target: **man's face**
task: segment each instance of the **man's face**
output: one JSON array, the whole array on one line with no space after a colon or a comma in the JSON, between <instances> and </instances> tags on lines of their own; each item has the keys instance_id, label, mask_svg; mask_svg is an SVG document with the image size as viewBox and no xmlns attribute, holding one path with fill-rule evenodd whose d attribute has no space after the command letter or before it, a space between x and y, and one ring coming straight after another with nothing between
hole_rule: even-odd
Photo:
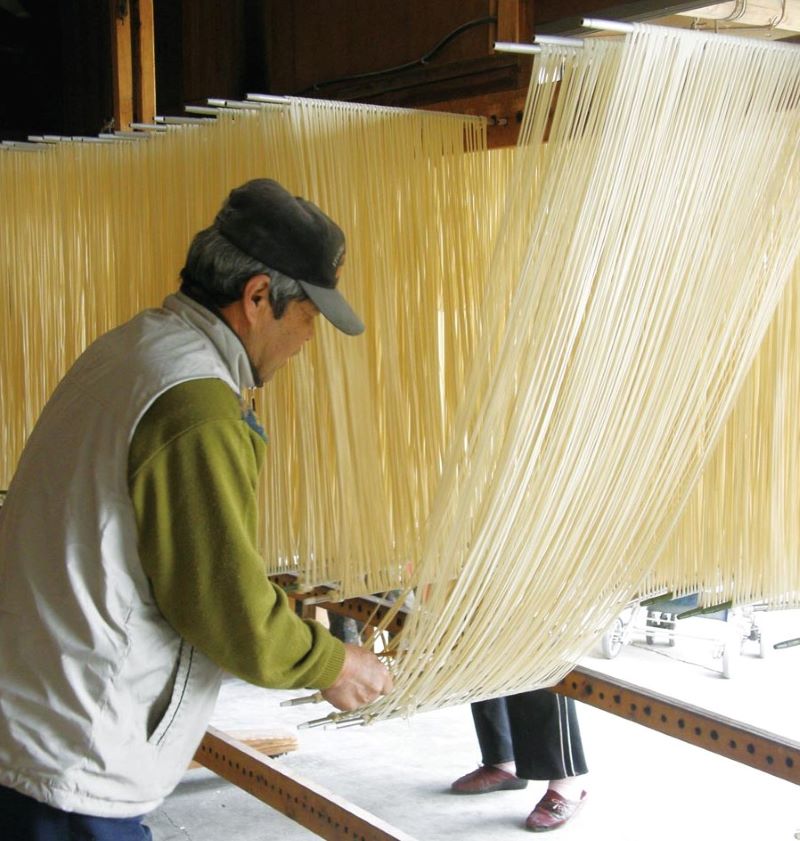
<instances>
[{"instance_id":1,"label":"man's face","mask_svg":"<svg viewBox=\"0 0 800 841\"><path fill-rule=\"evenodd\" d=\"M315 321L320 312L308 298L301 301L293 300L289 301L282 317L276 321L273 315L271 306L265 296L258 309L258 315L245 344L252 363L265 383L271 380L277 370L302 349L303 345L313 337Z\"/></svg>"}]
</instances>

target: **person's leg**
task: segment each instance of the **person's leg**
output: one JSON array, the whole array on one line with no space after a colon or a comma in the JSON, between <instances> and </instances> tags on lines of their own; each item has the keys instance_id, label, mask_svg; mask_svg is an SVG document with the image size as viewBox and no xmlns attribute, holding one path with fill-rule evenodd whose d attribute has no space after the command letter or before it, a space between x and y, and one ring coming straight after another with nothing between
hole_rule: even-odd
<instances>
[{"instance_id":1,"label":"person's leg","mask_svg":"<svg viewBox=\"0 0 800 841\"><path fill-rule=\"evenodd\" d=\"M328 611L329 630L331 634L343 642L357 645L360 644L360 633L363 625L354 618Z\"/></svg>"},{"instance_id":2,"label":"person's leg","mask_svg":"<svg viewBox=\"0 0 800 841\"><path fill-rule=\"evenodd\" d=\"M64 841L69 838L68 814L60 811L7 787L0 787L0 838L4 841Z\"/></svg>"},{"instance_id":3,"label":"person's leg","mask_svg":"<svg viewBox=\"0 0 800 841\"><path fill-rule=\"evenodd\" d=\"M537 690L510 696L506 700L509 725L518 775L531 780L559 780L586 774L587 770L574 701L547 690Z\"/></svg>"},{"instance_id":4,"label":"person's leg","mask_svg":"<svg viewBox=\"0 0 800 841\"><path fill-rule=\"evenodd\" d=\"M152 841L152 835L148 827L142 823L142 816L131 818L102 818L78 814L69 814L69 841Z\"/></svg>"},{"instance_id":5,"label":"person's leg","mask_svg":"<svg viewBox=\"0 0 800 841\"><path fill-rule=\"evenodd\" d=\"M558 828L571 819L579 809L586 797L584 786L587 770L574 701L546 690L539 690L508 697L507 704L510 727L517 765L517 774L522 778L548 781L547 791L526 820L526 827L533 831L546 831Z\"/></svg>"},{"instance_id":6,"label":"person's leg","mask_svg":"<svg viewBox=\"0 0 800 841\"><path fill-rule=\"evenodd\" d=\"M475 729L481 751L482 765L476 770L461 777L450 786L453 793L466 794L476 794L502 790L524 788L528 783L515 775L514 755L505 697L472 703L471 708Z\"/></svg>"},{"instance_id":7,"label":"person's leg","mask_svg":"<svg viewBox=\"0 0 800 841\"><path fill-rule=\"evenodd\" d=\"M101 818L62 811L8 788L0 787L0 840L5 841L152 841L150 830L142 824L142 817L120 819L116 818Z\"/></svg>"},{"instance_id":8,"label":"person's leg","mask_svg":"<svg viewBox=\"0 0 800 841\"><path fill-rule=\"evenodd\" d=\"M475 730L480 748L483 765L501 765L514 762L514 752L506 700L504 697L471 703L471 709Z\"/></svg>"}]
</instances>

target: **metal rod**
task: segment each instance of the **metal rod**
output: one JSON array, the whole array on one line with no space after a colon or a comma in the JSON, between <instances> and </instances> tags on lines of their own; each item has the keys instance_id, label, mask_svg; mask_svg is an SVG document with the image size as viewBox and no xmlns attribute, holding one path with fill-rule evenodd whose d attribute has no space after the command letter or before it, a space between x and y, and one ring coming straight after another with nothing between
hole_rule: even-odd
<instances>
[{"instance_id":1,"label":"metal rod","mask_svg":"<svg viewBox=\"0 0 800 841\"><path fill-rule=\"evenodd\" d=\"M34 143L23 141L3 141L0 145L0 149L30 152L38 152L42 151L47 147L41 143ZM2 503L2 497L0 497L0 506Z\"/></svg>"},{"instance_id":2,"label":"metal rod","mask_svg":"<svg viewBox=\"0 0 800 841\"><path fill-rule=\"evenodd\" d=\"M358 718L348 719L338 721L333 725L333 729L341 729L358 726L364 726L366 722L363 718L359 717ZM327 726L323 729L331 729L331 726Z\"/></svg>"},{"instance_id":3,"label":"metal rod","mask_svg":"<svg viewBox=\"0 0 800 841\"><path fill-rule=\"evenodd\" d=\"M209 98L207 102L209 106L213 106L218 108L241 109L247 109L254 110L259 107L257 103L253 102L228 100L225 99Z\"/></svg>"},{"instance_id":4,"label":"metal rod","mask_svg":"<svg viewBox=\"0 0 800 841\"><path fill-rule=\"evenodd\" d=\"M634 25L625 22L605 20L590 18L583 18L582 25L584 28L604 31L616 32L626 34L634 31Z\"/></svg>"},{"instance_id":5,"label":"metal rod","mask_svg":"<svg viewBox=\"0 0 800 841\"><path fill-rule=\"evenodd\" d=\"M155 118L156 122L164 125L195 125L212 123L215 121L211 118L195 117L197 118L174 116L156 116Z\"/></svg>"},{"instance_id":6,"label":"metal rod","mask_svg":"<svg viewBox=\"0 0 800 841\"><path fill-rule=\"evenodd\" d=\"M536 45L573 47L580 48L584 47L584 41L580 38L554 35L536 35L534 41Z\"/></svg>"},{"instance_id":7,"label":"metal rod","mask_svg":"<svg viewBox=\"0 0 800 841\"><path fill-rule=\"evenodd\" d=\"M487 118L480 116L440 110L432 111L428 109L393 106L382 106L362 103L348 102L350 106L383 111L389 113L409 113L413 112L430 116L433 112L439 117L450 117L466 121L483 122ZM278 106L288 107L292 101L299 102L309 102L319 103L320 100L301 97L277 96L272 96L264 94L247 94L247 102L243 103L243 107Z\"/></svg>"},{"instance_id":8,"label":"metal rod","mask_svg":"<svg viewBox=\"0 0 800 841\"><path fill-rule=\"evenodd\" d=\"M209 115L215 117L222 109L218 107L209 106L187 105L184 108L185 112L192 114Z\"/></svg>"},{"instance_id":9,"label":"metal rod","mask_svg":"<svg viewBox=\"0 0 800 841\"><path fill-rule=\"evenodd\" d=\"M729 609L732 607L732 600L727 601L717 605L702 607L697 607L677 614L676 618L679 620L699 615L703 615Z\"/></svg>"},{"instance_id":10,"label":"metal rod","mask_svg":"<svg viewBox=\"0 0 800 841\"><path fill-rule=\"evenodd\" d=\"M541 52L541 46L533 44L528 44L508 42L495 42L494 47L494 51L499 52L521 54L535 54Z\"/></svg>"},{"instance_id":11,"label":"metal rod","mask_svg":"<svg viewBox=\"0 0 800 841\"><path fill-rule=\"evenodd\" d=\"M673 591L666 591L640 601L641 607L646 607L661 601L668 601L672 599L673 595Z\"/></svg>"},{"instance_id":12,"label":"metal rod","mask_svg":"<svg viewBox=\"0 0 800 841\"><path fill-rule=\"evenodd\" d=\"M248 93L245 100L257 102L263 104L288 105L290 101L289 97L276 95L253 93Z\"/></svg>"},{"instance_id":13,"label":"metal rod","mask_svg":"<svg viewBox=\"0 0 800 841\"><path fill-rule=\"evenodd\" d=\"M285 700L280 703L280 707L285 707L313 703L317 703L323 701L323 696L321 691L318 691L311 695L298 697Z\"/></svg>"},{"instance_id":14,"label":"metal rod","mask_svg":"<svg viewBox=\"0 0 800 841\"><path fill-rule=\"evenodd\" d=\"M319 727L325 727L333 722L335 720L329 715L321 718L314 719L299 723L297 726L298 729L309 729Z\"/></svg>"},{"instance_id":15,"label":"metal rod","mask_svg":"<svg viewBox=\"0 0 800 841\"><path fill-rule=\"evenodd\" d=\"M140 131L117 131L113 133L100 133L100 138L131 140L137 140L146 139L150 136L148 133Z\"/></svg>"}]
</instances>

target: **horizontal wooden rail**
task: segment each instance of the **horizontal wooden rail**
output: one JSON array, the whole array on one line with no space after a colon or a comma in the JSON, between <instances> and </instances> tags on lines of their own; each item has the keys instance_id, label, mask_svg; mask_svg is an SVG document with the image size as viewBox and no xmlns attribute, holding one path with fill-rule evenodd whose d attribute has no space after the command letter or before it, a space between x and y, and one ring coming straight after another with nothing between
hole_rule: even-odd
<instances>
[{"instance_id":1,"label":"horizontal wooden rail","mask_svg":"<svg viewBox=\"0 0 800 841\"><path fill-rule=\"evenodd\" d=\"M209 728L194 757L195 761L299 823L322 838L338 841L415 841L412 837L375 816L318 785L290 774L277 763L257 751L214 728Z\"/></svg>"},{"instance_id":2,"label":"horizontal wooden rail","mask_svg":"<svg viewBox=\"0 0 800 841\"><path fill-rule=\"evenodd\" d=\"M580 667L571 672L552 690L668 735L797 784L800 783L800 744L776 735L689 704L659 694L585 668Z\"/></svg>"},{"instance_id":3,"label":"horizontal wooden rail","mask_svg":"<svg viewBox=\"0 0 800 841\"><path fill-rule=\"evenodd\" d=\"M642 725L796 784L800 784L800 744L796 742L701 708L579 666L550 690L615 714ZM341 602L324 601L326 589L322 589L309 595L318 607L367 622L378 622L392 606L390 602L373 596L348 599ZM402 629L407 612L402 608L395 617L389 630L395 633ZM328 588L328 592L335 592L335 588Z\"/></svg>"},{"instance_id":4,"label":"horizontal wooden rail","mask_svg":"<svg viewBox=\"0 0 800 841\"><path fill-rule=\"evenodd\" d=\"M702 709L601 674L580 666L550 690L570 697L796 784L800 782L800 744ZM251 794L325 839L352 839L356 841L415 841L412 837L318 785L288 773L273 760L221 731L210 727L195 755L195 761ZM297 589L297 579L290 574L272 577L295 598L340 614L375 624L394 606L390 601L374 596L326 602L336 591L334 586L324 585L302 592ZM403 626L405 610L400 609L389 630L397 633Z\"/></svg>"}]
</instances>

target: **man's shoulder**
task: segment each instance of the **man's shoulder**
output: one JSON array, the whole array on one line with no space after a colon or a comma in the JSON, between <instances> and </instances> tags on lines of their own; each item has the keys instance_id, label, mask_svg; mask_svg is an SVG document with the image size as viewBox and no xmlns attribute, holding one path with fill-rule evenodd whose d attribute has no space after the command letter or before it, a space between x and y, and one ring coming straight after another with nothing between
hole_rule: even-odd
<instances>
[{"instance_id":1,"label":"man's shoulder","mask_svg":"<svg viewBox=\"0 0 800 841\"><path fill-rule=\"evenodd\" d=\"M215 378L200 378L186 381L173 386L157 397L144 414L137 425L130 445L129 460L129 470L134 472L153 455L191 430L201 434L204 427L222 422L241 423L244 415L240 399L227 383ZM246 429L242 422L241 428Z\"/></svg>"},{"instance_id":2,"label":"man's shoulder","mask_svg":"<svg viewBox=\"0 0 800 841\"><path fill-rule=\"evenodd\" d=\"M240 399L227 383L217 378L204 377L188 380L173 386L160 395L152 404L143 418L143 422L148 419L158 421L167 418L180 425L187 427L212 420L240 419L242 412Z\"/></svg>"}]
</instances>

